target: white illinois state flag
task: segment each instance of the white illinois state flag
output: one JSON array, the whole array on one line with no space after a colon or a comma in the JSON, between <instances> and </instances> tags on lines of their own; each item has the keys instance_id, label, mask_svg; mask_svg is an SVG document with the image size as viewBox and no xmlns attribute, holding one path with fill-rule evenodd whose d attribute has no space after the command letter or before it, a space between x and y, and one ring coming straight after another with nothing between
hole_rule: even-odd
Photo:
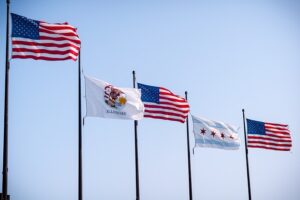
<instances>
[{"instance_id":1,"label":"white illinois state flag","mask_svg":"<svg viewBox=\"0 0 300 200\"><path fill-rule=\"evenodd\" d=\"M144 106L141 100L141 94L138 89L130 88L119 88L112 85L104 81L93 78L94 77L85 76L85 80L86 104L86 116L97 117L109 118L122 119L126 119L139 120L143 118L144 112Z\"/></svg>"},{"instance_id":2,"label":"white illinois state flag","mask_svg":"<svg viewBox=\"0 0 300 200\"><path fill-rule=\"evenodd\" d=\"M195 138L195 147L208 147L231 150L238 149L240 145L240 139L238 135L238 129L235 127L231 125L221 122L209 120L202 118L196 117L192 115L193 125L193 130Z\"/></svg>"}]
</instances>

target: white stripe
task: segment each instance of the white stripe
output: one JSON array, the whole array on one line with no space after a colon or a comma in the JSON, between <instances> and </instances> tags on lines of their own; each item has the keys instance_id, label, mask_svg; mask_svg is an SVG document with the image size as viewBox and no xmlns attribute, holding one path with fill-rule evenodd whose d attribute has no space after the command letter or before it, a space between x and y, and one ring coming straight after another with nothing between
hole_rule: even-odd
<instances>
[{"instance_id":1,"label":"white stripe","mask_svg":"<svg viewBox=\"0 0 300 200\"><path fill-rule=\"evenodd\" d=\"M251 145L255 146L264 147L268 147L284 150L289 150L292 148L290 147L284 147L269 145L258 144L254 143L256 144L248 144L248 147L251 147Z\"/></svg>"},{"instance_id":2,"label":"white stripe","mask_svg":"<svg viewBox=\"0 0 300 200\"><path fill-rule=\"evenodd\" d=\"M273 125L265 123L265 127L276 128L283 128L288 129L288 126L286 125Z\"/></svg>"},{"instance_id":3,"label":"white stripe","mask_svg":"<svg viewBox=\"0 0 300 200\"><path fill-rule=\"evenodd\" d=\"M170 108L179 109L183 111L189 111L189 107L183 108L172 105L167 104L169 105L161 104L162 105L159 104L148 102L143 103L146 105L155 105L164 106L166 110L167 109Z\"/></svg>"},{"instance_id":4,"label":"white stripe","mask_svg":"<svg viewBox=\"0 0 300 200\"><path fill-rule=\"evenodd\" d=\"M70 49L77 53L79 52L79 50L73 47L48 47L40 45L34 45L36 46L30 45L12 45L12 48L23 48L37 50L48 50L61 51L70 50Z\"/></svg>"},{"instance_id":5,"label":"white stripe","mask_svg":"<svg viewBox=\"0 0 300 200\"><path fill-rule=\"evenodd\" d=\"M292 136L288 135L280 134L276 133L266 132L266 134L272 137L273 135L275 139L276 136L284 137L288 137L289 138Z\"/></svg>"},{"instance_id":6,"label":"white stripe","mask_svg":"<svg viewBox=\"0 0 300 200\"><path fill-rule=\"evenodd\" d=\"M12 37L12 41L18 41L33 42L42 44L45 43L63 44L71 44L80 48L80 45L71 41L67 40L60 41L52 40L36 40L24 38L18 38L14 37L13 39Z\"/></svg>"},{"instance_id":7,"label":"white stripe","mask_svg":"<svg viewBox=\"0 0 300 200\"><path fill-rule=\"evenodd\" d=\"M181 105L185 106L188 106L188 103L184 102L176 102L171 100L161 99L160 98L160 102L166 103L170 103L176 105L178 105L183 106Z\"/></svg>"},{"instance_id":8,"label":"white stripe","mask_svg":"<svg viewBox=\"0 0 300 200\"><path fill-rule=\"evenodd\" d=\"M71 53L66 54L62 55L54 54L41 53L25 52L12 52L12 55L16 55L27 56L25 55L29 56L29 55L38 57L42 57L57 58L65 58L69 56L70 56L75 59L77 58L77 56Z\"/></svg>"},{"instance_id":9,"label":"white stripe","mask_svg":"<svg viewBox=\"0 0 300 200\"><path fill-rule=\"evenodd\" d=\"M67 40L78 40L76 41L80 42L79 38L75 36L66 36L58 34L51 34L43 32L40 32L40 36L45 36L53 38L60 38L58 37L63 38Z\"/></svg>"},{"instance_id":10,"label":"white stripe","mask_svg":"<svg viewBox=\"0 0 300 200\"><path fill-rule=\"evenodd\" d=\"M168 118L172 119L176 119L184 121L186 119L178 116L174 116L161 114L148 113L144 113L144 115L154 116Z\"/></svg>"},{"instance_id":11,"label":"white stripe","mask_svg":"<svg viewBox=\"0 0 300 200\"><path fill-rule=\"evenodd\" d=\"M168 112L181 115L186 116L189 114L187 113L186 113L170 110L166 109L152 108L145 108L145 112L146 112L148 111L146 110L153 111L161 112L159 111L164 112Z\"/></svg>"},{"instance_id":12,"label":"white stripe","mask_svg":"<svg viewBox=\"0 0 300 200\"><path fill-rule=\"evenodd\" d=\"M172 95L175 95L170 91L166 89L160 88L159 87L159 91L162 92L168 93Z\"/></svg>"},{"instance_id":13,"label":"white stripe","mask_svg":"<svg viewBox=\"0 0 300 200\"><path fill-rule=\"evenodd\" d=\"M183 100L183 98L172 95L167 95L161 94L158 96L162 97L169 98L176 100L185 101L186 102L184 98Z\"/></svg>"},{"instance_id":14,"label":"white stripe","mask_svg":"<svg viewBox=\"0 0 300 200\"><path fill-rule=\"evenodd\" d=\"M250 138L249 137L248 142L263 142L275 144L291 144L291 141L283 142L279 142L267 140L259 139L254 139Z\"/></svg>"},{"instance_id":15,"label":"white stripe","mask_svg":"<svg viewBox=\"0 0 300 200\"><path fill-rule=\"evenodd\" d=\"M168 94L163 94L163 95L171 97L171 96L175 97L179 99L186 99L178 95L174 94L170 91L165 89L160 89L160 92L166 93Z\"/></svg>"},{"instance_id":16,"label":"white stripe","mask_svg":"<svg viewBox=\"0 0 300 200\"><path fill-rule=\"evenodd\" d=\"M40 26L53 27L66 27L74 29L76 29L76 28L68 24L52 24L44 22L40 22Z\"/></svg>"},{"instance_id":17,"label":"white stripe","mask_svg":"<svg viewBox=\"0 0 300 200\"><path fill-rule=\"evenodd\" d=\"M282 130L269 128L264 129L267 131L273 132L271 131L277 131L286 133L290 133L290 131L286 130Z\"/></svg>"},{"instance_id":18,"label":"white stripe","mask_svg":"<svg viewBox=\"0 0 300 200\"><path fill-rule=\"evenodd\" d=\"M273 137L269 135L262 135L252 134L248 134L248 136L254 136L262 138L261 140L263 140L263 138L275 139L285 141L291 141L291 138L283 138Z\"/></svg>"},{"instance_id":19,"label":"white stripe","mask_svg":"<svg viewBox=\"0 0 300 200\"><path fill-rule=\"evenodd\" d=\"M74 31L69 29L57 30L48 29L47 27L40 27L40 32L45 30L46 31L50 31L54 33L60 34L61 33L73 33L77 35L78 34Z\"/></svg>"}]
</instances>

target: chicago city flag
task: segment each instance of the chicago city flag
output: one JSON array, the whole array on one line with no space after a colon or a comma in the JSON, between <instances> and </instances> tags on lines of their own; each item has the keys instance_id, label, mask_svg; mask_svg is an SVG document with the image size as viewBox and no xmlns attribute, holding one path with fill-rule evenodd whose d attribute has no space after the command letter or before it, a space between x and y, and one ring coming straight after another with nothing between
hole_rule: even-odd
<instances>
[{"instance_id":1,"label":"chicago city flag","mask_svg":"<svg viewBox=\"0 0 300 200\"><path fill-rule=\"evenodd\" d=\"M108 83L91 77L85 76L86 108L87 116L96 117L110 118L121 119L126 119L139 120L143 118L144 112L144 108L143 104L141 100L141 94L138 89L130 88L121 88L115 87Z\"/></svg>"},{"instance_id":2,"label":"chicago city flag","mask_svg":"<svg viewBox=\"0 0 300 200\"><path fill-rule=\"evenodd\" d=\"M223 149L231 150L238 149L240 145L240 140L237 132L238 132L237 128L231 125L221 122L209 120L202 118L192 116L193 122L193 130L195 138L195 147L209 147Z\"/></svg>"}]
</instances>

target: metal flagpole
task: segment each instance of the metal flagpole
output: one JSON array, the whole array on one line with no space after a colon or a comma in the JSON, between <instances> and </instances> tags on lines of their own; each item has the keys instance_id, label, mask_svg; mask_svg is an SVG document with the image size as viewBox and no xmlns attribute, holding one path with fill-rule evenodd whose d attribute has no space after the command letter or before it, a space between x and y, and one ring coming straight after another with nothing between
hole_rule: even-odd
<instances>
[{"instance_id":1,"label":"metal flagpole","mask_svg":"<svg viewBox=\"0 0 300 200\"><path fill-rule=\"evenodd\" d=\"M139 165L138 154L138 138L137 131L138 121L136 120L134 120L134 124L135 138L135 165L136 181L136 200L140 200L139 182L139 167L138 163ZM133 77L133 87L136 88L136 82L135 71L132 71Z\"/></svg>"},{"instance_id":2,"label":"metal flagpole","mask_svg":"<svg viewBox=\"0 0 300 200\"><path fill-rule=\"evenodd\" d=\"M9 24L10 4L10 0L6 0L7 8L7 12L6 33L6 57L5 78L5 90L4 111L4 124L3 153L3 161L2 182L2 189L1 200L8 200L9 196L7 194L7 186L8 162L8 115L9 85L9 35Z\"/></svg>"},{"instance_id":3,"label":"metal flagpole","mask_svg":"<svg viewBox=\"0 0 300 200\"><path fill-rule=\"evenodd\" d=\"M188 167L189 183L189 200L192 200L193 199L192 194L192 183L191 168L190 150L190 146L189 131L189 126L188 115L186 119L187 131L187 145L188 161ZM185 99L188 100L187 95L187 91L185 91Z\"/></svg>"},{"instance_id":4,"label":"metal flagpole","mask_svg":"<svg viewBox=\"0 0 300 200\"><path fill-rule=\"evenodd\" d=\"M78 64L78 199L81 200L82 200L83 195L82 190L82 119L81 100L81 64L80 55L81 53L79 51Z\"/></svg>"},{"instance_id":5,"label":"metal flagpole","mask_svg":"<svg viewBox=\"0 0 300 200\"><path fill-rule=\"evenodd\" d=\"M243 118L244 132L245 148L246 159L247 175L248 190L248 194L249 200L251 200L251 191L250 178L249 171L248 156L248 152L247 139L246 132L245 117L245 112L243 108L242 110L243 114Z\"/></svg>"}]
</instances>

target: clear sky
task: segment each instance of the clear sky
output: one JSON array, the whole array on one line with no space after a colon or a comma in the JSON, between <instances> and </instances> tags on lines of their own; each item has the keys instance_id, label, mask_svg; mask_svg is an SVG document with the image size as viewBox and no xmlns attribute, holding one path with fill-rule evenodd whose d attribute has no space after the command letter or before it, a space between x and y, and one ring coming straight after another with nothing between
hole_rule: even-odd
<instances>
[{"instance_id":1,"label":"clear sky","mask_svg":"<svg viewBox=\"0 0 300 200\"><path fill-rule=\"evenodd\" d=\"M291 152L281 152L256 149L249 149L249 158L252 194L254 200L296 200L300 198L300 159L300 122L300 78L300 2L290 0L210 1L97 1L51 0L47 1L29 0L11 0L11 12L34 19L55 23L66 21L77 27L82 43L82 66L85 73L120 87L132 87L132 70L136 71L138 82L156 86L163 86L182 96L187 91L192 114L214 120L223 121L240 127L239 134L243 143L238 151L231 151L203 148L197 148L191 158L194 200L238 200L247 199L247 185L242 118L242 108L245 108L247 117L257 120L289 124L292 135L293 145ZM18 59L11 61L9 107L9 159L8 190L13 200L77 200L78 139L77 106L77 62L70 61L58 62L50 62ZM96 118L87 118L83 130L83 168L84 200L104 199L109 200L135 200L134 141L133 121ZM141 200L181 200L188 199L188 181L186 139L186 125L176 122L148 119L139 122L138 132L139 142ZM4 69L5 63L5 0L0 1L0 89L0 130L3 130ZM1 131L0 144L1 159L3 141ZM192 147L195 142L191 131L190 140ZM2 171L2 158L0 164ZM83 106L85 102L82 96Z\"/></svg>"}]
</instances>

